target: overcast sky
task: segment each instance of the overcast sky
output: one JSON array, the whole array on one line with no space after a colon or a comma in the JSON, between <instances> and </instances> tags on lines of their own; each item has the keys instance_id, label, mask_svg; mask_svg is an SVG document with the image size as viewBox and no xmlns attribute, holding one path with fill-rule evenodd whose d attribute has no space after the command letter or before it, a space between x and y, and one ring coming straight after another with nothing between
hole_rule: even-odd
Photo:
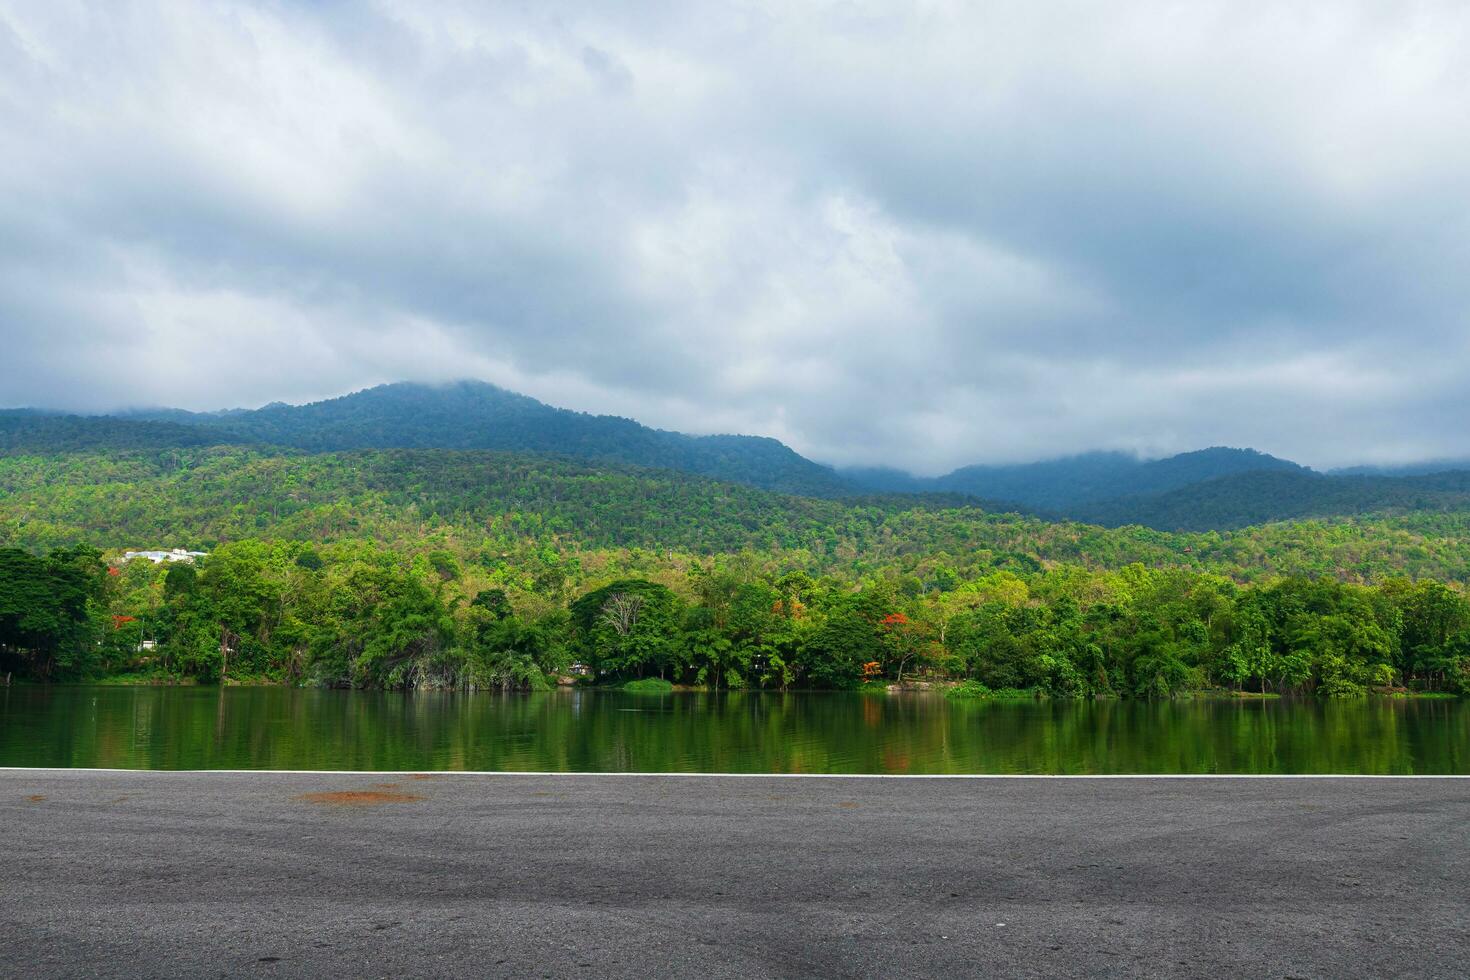
<instances>
[{"instance_id":1,"label":"overcast sky","mask_svg":"<svg viewBox=\"0 0 1470 980\"><path fill-rule=\"evenodd\" d=\"M1102 447L1154 455L1218 444L1252 446L1318 466L1470 454L1470 4L1314 2L716 3L247 3L0 0L0 404L100 410L134 403L213 408L311 400L390 380L479 377L569 408L626 415L665 428L774 435L815 459L841 464L888 462L930 474L970 462L1031 460Z\"/></svg>"}]
</instances>

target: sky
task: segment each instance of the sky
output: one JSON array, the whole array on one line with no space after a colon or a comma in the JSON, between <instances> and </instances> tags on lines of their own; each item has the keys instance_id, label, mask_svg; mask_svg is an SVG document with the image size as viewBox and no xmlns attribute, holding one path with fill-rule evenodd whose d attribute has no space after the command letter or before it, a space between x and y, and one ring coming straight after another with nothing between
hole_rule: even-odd
<instances>
[{"instance_id":1,"label":"sky","mask_svg":"<svg viewBox=\"0 0 1470 980\"><path fill-rule=\"evenodd\" d=\"M1320 467L1470 455L1470 4L1405 2L793 3L172 2L0 0L0 403L96 412L141 405L206 409L314 400L393 380L480 378L567 408L629 416L665 429L771 435L824 463L893 465L921 473L1113 448L1153 456L1214 445L1250 446Z\"/></svg>"}]
</instances>

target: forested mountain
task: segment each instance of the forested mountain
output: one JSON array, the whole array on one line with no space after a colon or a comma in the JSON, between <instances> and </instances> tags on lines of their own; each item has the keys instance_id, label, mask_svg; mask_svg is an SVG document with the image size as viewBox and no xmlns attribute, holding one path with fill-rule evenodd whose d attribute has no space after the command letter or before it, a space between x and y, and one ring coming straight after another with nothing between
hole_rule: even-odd
<instances>
[{"instance_id":1,"label":"forested mountain","mask_svg":"<svg viewBox=\"0 0 1470 980\"><path fill-rule=\"evenodd\" d=\"M784 494L684 472L560 454L429 448L322 450L307 437L332 427L290 429L291 414L269 407L260 423L234 428L245 412L190 422L3 414L0 428L0 670L38 681L120 678L149 683L263 681L368 687L543 688L576 662L604 682L682 682L710 688L840 688L913 676L965 682L956 692L972 697L1165 697L1222 687L1347 697L1404 685L1431 693L1470 691L1470 473L1413 477L1330 477L1280 466L1194 482L1156 494L1072 505L1105 522L1143 514L1156 525L1225 526L1283 513L1378 513L1185 534L1042 518L956 494L888 494L823 498ZM1209 453L1128 467L1163 486L1221 463ZM122 557L127 549L172 547L206 551L197 563L162 565ZM353 431L345 418L336 437L376 441L370 422ZM295 438L315 451L269 444Z\"/></svg>"},{"instance_id":2,"label":"forested mountain","mask_svg":"<svg viewBox=\"0 0 1470 980\"><path fill-rule=\"evenodd\" d=\"M1470 511L1470 472L1462 471L1403 477L1329 476L1302 470L1262 470L1202 481L1160 494L1123 498L1070 508L1070 517L1108 526L1138 524L1165 530L1198 530L1238 528L1266 522L1312 517L1424 511Z\"/></svg>"},{"instance_id":3,"label":"forested mountain","mask_svg":"<svg viewBox=\"0 0 1470 980\"><path fill-rule=\"evenodd\" d=\"M955 693L977 697L1161 697L1224 688L1360 697L1373 687L1470 692L1470 513L1458 512L1274 524L1240 531L1182 534L1047 521L907 495L842 500L793 497L676 472L531 454L421 449L310 453L265 447L219 447L0 455L0 670L39 680L127 679L147 683L268 681L368 687L543 688L575 661L605 683L654 678L716 688L838 688L914 676L968 681ZM125 548L191 546L207 552L196 564L124 560Z\"/></svg>"},{"instance_id":4,"label":"forested mountain","mask_svg":"<svg viewBox=\"0 0 1470 980\"><path fill-rule=\"evenodd\" d=\"M928 481L890 470L849 470L843 474L856 483L893 492L947 491L953 493L983 493L1016 509L1056 519L1075 520L1110 527L1137 525L1170 531L1230 530L1276 521L1383 513L1470 511L1470 471L1443 468L1453 464L1425 464L1427 473L1408 467L1394 475L1344 470L1323 474L1253 450L1214 448L1146 462L1121 454L1099 453L1040 463L1011 466L966 468Z\"/></svg>"},{"instance_id":5,"label":"forested mountain","mask_svg":"<svg viewBox=\"0 0 1470 980\"><path fill-rule=\"evenodd\" d=\"M257 410L194 414L172 410L132 413L130 417L194 425L219 430L223 441L251 441L316 451L401 448L427 448L524 451L559 454L590 460L672 469L794 494L830 498L854 489L828 468L806 459L775 439L737 435L694 436L649 428L629 419L588 414L557 408L483 382L464 381L441 385L402 383L381 386L337 398L299 406L272 404Z\"/></svg>"},{"instance_id":6,"label":"forested mountain","mask_svg":"<svg viewBox=\"0 0 1470 980\"><path fill-rule=\"evenodd\" d=\"M162 421L51 414L26 410L0 410L0 454L41 454L82 451L156 449L206 445L221 441L217 434L191 426Z\"/></svg>"},{"instance_id":7,"label":"forested mountain","mask_svg":"<svg viewBox=\"0 0 1470 980\"><path fill-rule=\"evenodd\" d=\"M734 435L697 437L649 428L629 419L571 412L477 381L444 385L394 384L308 405L271 404L260 409L205 413L160 409L114 417L63 416L23 410L0 412L0 454L124 451L226 445L289 448L312 453L387 449L443 449L552 454L602 464L674 471L810 498L861 501L870 494L910 494L910 506L929 509L955 503L992 512L1018 511L1051 520L1073 520L1113 527L1135 524L1162 530L1229 530L1280 520L1470 508L1466 471L1434 472L1420 475L1332 473L1325 475L1255 450L1217 447L1152 461L1120 453L1094 453L1031 464L966 467L936 478L920 478L892 469L855 469L838 472L804 458L774 439Z\"/></svg>"},{"instance_id":8,"label":"forested mountain","mask_svg":"<svg viewBox=\"0 0 1470 980\"><path fill-rule=\"evenodd\" d=\"M1173 534L1135 527L1106 528L966 506L958 498L893 496L838 500L794 497L669 471L517 453L432 450L382 450L313 454L229 446L208 448L0 457L0 543L39 552L83 543L105 549L179 546L211 550L222 543L251 537L326 543L365 540L409 551L444 547L464 560L497 565L514 556L610 549L632 549L662 563L674 556L759 552L814 574L885 569L929 577L1007 569L1024 572L1060 564L1116 570L1134 563L1218 573L1243 582L1287 573L1374 582L1399 574L1462 581L1470 572L1470 510L1335 522L1282 523L1223 533Z\"/></svg>"},{"instance_id":9,"label":"forested mountain","mask_svg":"<svg viewBox=\"0 0 1470 980\"><path fill-rule=\"evenodd\" d=\"M1470 458L1429 460L1408 464L1375 465L1367 464L1333 469L1328 471L1329 476L1415 476L1437 474L1458 471L1470 471Z\"/></svg>"},{"instance_id":10,"label":"forested mountain","mask_svg":"<svg viewBox=\"0 0 1470 980\"><path fill-rule=\"evenodd\" d=\"M1111 499L1160 493L1223 476L1264 470L1307 472L1297 464L1252 450L1217 447L1155 460L1142 460L1128 454L1099 452L1027 464L969 466L936 478L916 478L895 470L857 469L842 472L853 482L878 490L893 492L936 491L971 494L979 497L1006 501L1033 511L1072 512L1080 505Z\"/></svg>"}]
</instances>

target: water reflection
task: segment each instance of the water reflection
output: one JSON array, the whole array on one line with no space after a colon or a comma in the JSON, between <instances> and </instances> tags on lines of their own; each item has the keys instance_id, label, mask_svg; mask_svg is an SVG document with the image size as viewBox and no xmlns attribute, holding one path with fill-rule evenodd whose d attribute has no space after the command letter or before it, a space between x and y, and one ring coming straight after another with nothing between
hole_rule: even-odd
<instances>
[{"instance_id":1,"label":"water reflection","mask_svg":"<svg viewBox=\"0 0 1470 980\"><path fill-rule=\"evenodd\" d=\"M268 688L17 687L0 692L0 765L153 768L798 772L883 773L1470 773L1470 709L1461 701L1364 700L1351 702L1267 701L956 703L935 695L883 696L828 693L734 693L652 696L596 691L564 691L534 695L409 694Z\"/></svg>"}]
</instances>

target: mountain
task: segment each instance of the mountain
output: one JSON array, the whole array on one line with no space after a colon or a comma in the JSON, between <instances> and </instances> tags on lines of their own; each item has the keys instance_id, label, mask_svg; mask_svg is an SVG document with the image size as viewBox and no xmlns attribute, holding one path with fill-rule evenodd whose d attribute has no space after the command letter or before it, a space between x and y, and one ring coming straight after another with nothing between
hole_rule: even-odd
<instances>
[{"instance_id":1,"label":"mountain","mask_svg":"<svg viewBox=\"0 0 1470 980\"><path fill-rule=\"evenodd\" d=\"M1329 475L1338 476L1418 476L1470 470L1470 459L1438 459L1406 464L1380 465L1360 465L1329 470Z\"/></svg>"},{"instance_id":2,"label":"mountain","mask_svg":"<svg viewBox=\"0 0 1470 980\"><path fill-rule=\"evenodd\" d=\"M914 476L904 471L886 467L848 467L838 471L840 476L858 488L880 493L913 493L938 492L935 479Z\"/></svg>"},{"instance_id":3,"label":"mountain","mask_svg":"<svg viewBox=\"0 0 1470 980\"><path fill-rule=\"evenodd\" d=\"M1015 507L1055 519L1073 520L1110 527L1137 525L1168 531L1232 530L1276 521L1384 513L1470 511L1470 468L1447 469L1455 464L1425 464L1425 471L1409 466L1390 475L1367 471L1336 471L1327 475L1254 450L1217 447L1146 462L1121 453L1094 453L1032 464L967 467L937 478L923 479L889 469L845 470L842 474L856 484L888 492L953 492L1004 501Z\"/></svg>"},{"instance_id":4,"label":"mountain","mask_svg":"<svg viewBox=\"0 0 1470 980\"><path fill-rule=\"evenodd\" d=\"M1052 520L1075 520L1112 527L1140 525L1161 530L1227 530L1280 520L1396 512L1470 510L1470 473L1463 470L1410 475L1337 472L1326 475L1254 450L1217 447L1151 461L1116 452L1100 452L1029 464L970 466L930 479L882 468L836 471L806 459L775 439L735 435L693 436L650 428L628 419L569 411L477 381L438 385L399 383L297 407L277 402L259 409L201 413L160 409L97 417L68 416L27 410L0 411L0 455L175 449L219 445L287 448L306 453L420 449L505 452L570 457L593 467L629 466L670 471L809 498L844 498L857 507L899 495L916 507L962 507L994 513L1025 512Z\"/></svg>"},{"instance_id":5,"label":"mountain","mask_svg":"<svg viewBox=\"0 0 1470 980\"><path fill-rule=\"evenodd\" d=\"M358 546L366 541L414 555L446 548L482 576L519 568L510 579L554 597L570 575L594 579L626 564L566 561L580 549L642 548L643 562L672 551L696 555L750 551L766 555L767 567L865 576L882 567L906 573L892 582L900 589L950 588L956 572L974 574L1003 569L1029 575L1055 563L1118 569L1137 562L1153 567L1184 567L1247 579L1284 574L1381 579L1401 574L1464 581L1470 568L1470 511L1408 519L1367 517L1347 534L1305 523L1279 523L1223 535L1170 534L1130 527L1108 529L1038 519L927 497L899 496L840 500L797 497L665 470L523 453L426 449L318 453L225 445L201 448L55 453L39 458L0 455L0 545L40 552L84 542L103 549L187 547L210 552L222 543L252 539L312 543L329 552L372 558Z\"/></svg>"},{"instance_id":6,"label":"mountain","mask_svg":"<svg viewBox=\"0 0 1470 980\"><path fill-rule=\"evenodd\" d=\"M1111 527L1135 524L1168 531L1225 530L1290 519L1391 513L1470 510L1470 472L1462 471L1403 477L1344 476L1325 475L1306 470L1258 470L1202 481L1157 494L1130 496L1070 508L1068 517Z\"/></svg>"},{"instance_id":7,"label":"mountain","mask_svg":"<svg viewBox=\"0 0 1470 980\"><path fill-rule=\"evenodd\" d=\"M139 450L202 446L221 441L215 434L195 426L160 421L52 414L28 410L0 410L0 455L43 454L100 450Z\"/></svg>"},{"instance_id":8,"label":"mountain","mask_svg":"<svg viewBox=\"0 0 1470 980\"><path fill-rule=\"evenodd\" d=\"M1070 513L1081 505L1120 498L1156 494L1229 475L1266 470L1309 472L1297 464L1248 449L1215 447L1156 460L1141 460L1125 453L1099 452L1028 464L970 466L930 479L917 478L890 469L844 470L841 474L858 485L887 492L948 492L1010 502L1030 510Z\"/></svg>"},{"instance_id":9,"label":"mountain","mask_svg":"<svg viewBox=\"0 0 1470 980\"><path fill-rule=\"evenodd\" d=\"M518 451L558 454L583 459L676 470L781 492L816 497L836 497L855 490L831 469L806 459L775 439L736 435L693 436L649 428L627 418L594 415L557 408L484 382L463 381L440 385L401 383L380 386L333 399L297 406L276 403L254 410L204 414L165 410L128 413L127 418L186 424L219 431L223 441L245 441L293 447L315 452L365 449L412 448Z\"/></svg>"}]
</instances>

